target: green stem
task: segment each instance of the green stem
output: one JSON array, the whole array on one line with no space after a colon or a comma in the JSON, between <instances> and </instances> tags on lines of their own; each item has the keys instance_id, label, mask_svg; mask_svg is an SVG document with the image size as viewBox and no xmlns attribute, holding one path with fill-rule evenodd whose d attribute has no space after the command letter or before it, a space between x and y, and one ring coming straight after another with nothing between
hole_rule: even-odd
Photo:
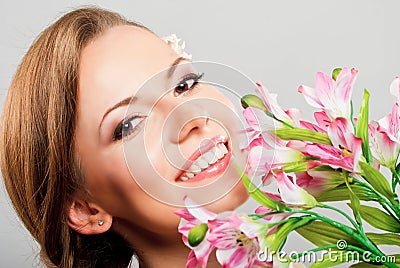
<instances>
[{"instance_id":1,"label":"green stem","mask_svg":"<svg viewBox=\"0 0 400 268\"><path fill-rule=\"evenodd\" d=\"M283 224L289 221L293 220L293 217L289 218L288 218L284 220L268 224L269 229L270 228L273 227L277 225ZM316 218L313 216L302 216L298 217L295 218L299 218L304 219L304 218L309 219Z\"/></svg>"},{"instance_id":2,"label":"green stem","mask_svg":"<svg viewBox=\"0 0 400 268\"><path fill-rule=\"evenodd\" d=\"M290 124L284 121L279 119L272 113L267 111L266 114L268 116L274 119L290 128L294 128L295 127Z\"/></svg>"},{"instance_id":3,"label":"green stem","mask_svg":"<svg viewBox=\"0 0 400 268\"><path fill-rule=\"evenodd\" d=\"M351 224L355 227L358 232L362 232L362 229L360 229L358 224L347 214L341 210L335 207L320 203L317 204L318 207L330 209L337 212L342 215L347 219L348 219Z\"/></svg>"},{"instance_id":4,"label":"green stem","mask_svg":"<svg viewBox=\"0 0 400 268\"><path fill-rule=\"evenodd\" d=\"M392 175L392 190L395 194L396 192L396 187L399 183L400 185L400 180L399 175L398 175L396 170L393 168L391 169Z\"/></svg>"},{"instance_id":5,"label":"green stem","mask_svg":"<svg viewBox=\"0 0 400 268\"><path fill-rule=\"evenodd\" d=\"M343 174L345 178L345 182L350 194L351 206L353 213L357 223L358 223L358 227L356 227L356 228L360 234L364 236L367 239L364 232L362 223L361 216L359 212L360 201L356 194L353 191L349 183L349 175L347 171L343 171Z\"/></svg>"},{"instance_id":6,"label":"green stem","mask_svg":"<svg viewBox=\"0 0 400 268\"><path fill-rule=\"evenodd\" d=\"M385 197L374 189L373 187L368 184L361 181L353 177L352 177L354 181L363 186L367 188L375 194L378 198L381 204L384 203L391 208L398 218L399 220L400 218L400 209L393 205L393 203L391 202Z\"/></svg>"}]
</instances>

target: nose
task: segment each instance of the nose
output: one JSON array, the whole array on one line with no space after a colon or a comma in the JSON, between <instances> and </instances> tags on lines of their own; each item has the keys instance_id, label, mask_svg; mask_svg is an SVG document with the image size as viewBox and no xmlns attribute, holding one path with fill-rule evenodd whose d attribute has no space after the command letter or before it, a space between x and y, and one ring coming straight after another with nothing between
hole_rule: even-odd
<instances>
[{"instance_id":1,"label":"nose","mask_svg":"<svg viewBox=\"0 0 400 268\"><path fill-rule=\"evenodd\" d=\"M201 133L207 125L208 123L209 117L207 116L198 116L198 117L191 119L185 123L178 133L178 142L182 142L183 141L192 134L194 134Z\"/></svg>"},{"instance_id":2,"label":"nose","mask_svg":"<svg viewBox=\"0 0 400 268\"><path fill-rule=\"evenodd\" d=\"M165 129L169 134L169 139L174 143L178 143L182 142L189 137L194 134L200 134L206 130L208 123L209 119L209 115L207 109L202 105L193 101L190 102L182 103L176 107L169 115L165 122Z\"/></svg>"}]
</instances>

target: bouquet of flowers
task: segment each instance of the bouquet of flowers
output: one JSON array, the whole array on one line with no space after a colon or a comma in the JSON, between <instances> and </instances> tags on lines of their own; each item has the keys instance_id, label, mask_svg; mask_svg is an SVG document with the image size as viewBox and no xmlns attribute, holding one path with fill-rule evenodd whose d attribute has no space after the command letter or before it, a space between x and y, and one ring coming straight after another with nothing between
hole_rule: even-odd
<instances>
[{"instance_id":1,"label":"bouquet of flowers","mask_svg":"<svg viewBox=\"0 0 400 268\"><path fill-rule=\"evenodd\" d=\"M243 215L233 212L215 214L196 206L188 197L185 201L188 207L177 212L182 219L179 229L185 243L191 250L186 267L205 267L211 252L215 249L217 259L223 267L291 267L300 266L305 257L318 253L318 258L311 259L312 267L328 267L351 261L353 267L400 267L395 263L400 263L400 254L386 255L381 245L400 246L400 207L397 189L400 183L400 166L399 162L400 142L400 119L399 115L400 95L400 77L395 78L390 87L390 92L396 99L390 114L377 121L369 121L369 92L365 89L358 116L354 115L351 93L358 70L338 67L330 76L321 72L317 73L315 88L300 86L298 90L305 98L307 103L320 110L314 113L315 123L302 120L299 111L295 109L283 110L277 102L277 98L258 83L259 95L247 95L242 98L243 114L249 127L244 130L250 138L246 144L242 144L243 150L248 150L247 170L243 173L242 181L252 198L260 204L253 214ZM303 252L282 253L289 235L293 230L316 246ZM335 213L342 217L343 221L338 221ZM351 212L345 212L346 202ZM255 183L254 178L259 178L261 183Z\"/></svg>"}]
</instances>

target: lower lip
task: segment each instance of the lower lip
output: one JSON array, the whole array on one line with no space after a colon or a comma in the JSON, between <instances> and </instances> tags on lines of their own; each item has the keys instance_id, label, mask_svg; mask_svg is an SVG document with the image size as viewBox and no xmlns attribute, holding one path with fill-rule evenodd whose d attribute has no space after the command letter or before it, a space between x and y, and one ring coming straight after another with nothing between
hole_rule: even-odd
<instances>
[{"instance_id":1,"label":"lower lip","mask_svg":"<svg viewBox=\"0 0 400 268\"><path fill-rule=\"evenodd\" d=\"M192 178L187 180L188 181L182 181L180 182L189 183L196 182L209 178L213 177L222 173L226 170L230 162L231 156L231 152L228 152L228 153L224 155L224 157L220 159L215 163L211 165L206 169L203 170Z\"/></svg>"}]
</instances>

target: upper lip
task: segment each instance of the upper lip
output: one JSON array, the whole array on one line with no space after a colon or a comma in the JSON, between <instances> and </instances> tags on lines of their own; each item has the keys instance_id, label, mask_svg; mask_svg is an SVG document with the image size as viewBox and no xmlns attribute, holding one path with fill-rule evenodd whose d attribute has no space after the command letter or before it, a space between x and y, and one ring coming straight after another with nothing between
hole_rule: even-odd
<instances>
[{"instance_id":1,"label":"upper lip","mask_svg":"<svg viewBox=\"0 0 400 268\"><path fill-rule=\"evenodd\" d=\"M218 135L210 139L205 143L201 144L201 146L195 150L192 154L182 166L177 175L175 181L179 180L179 179L191 166L201 155L207 152L213 148L216 144L221 143L226 143L228 140L226 136L222 135Z\"/></svg>"}]
</instances>

